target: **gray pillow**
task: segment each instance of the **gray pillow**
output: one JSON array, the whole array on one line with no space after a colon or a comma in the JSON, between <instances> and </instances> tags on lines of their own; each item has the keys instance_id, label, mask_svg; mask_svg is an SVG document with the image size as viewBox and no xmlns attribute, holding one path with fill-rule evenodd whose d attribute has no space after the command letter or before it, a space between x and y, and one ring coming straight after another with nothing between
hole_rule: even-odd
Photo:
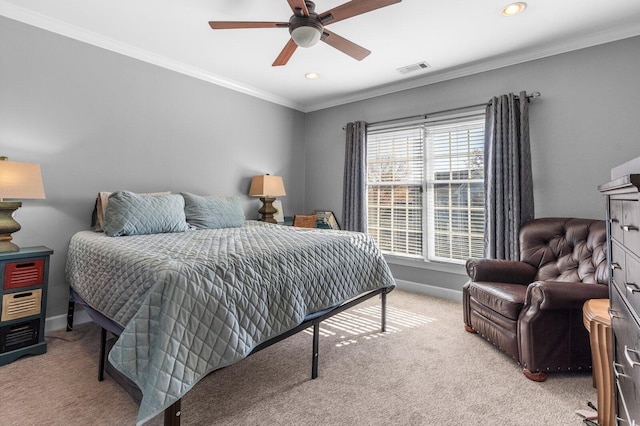
<instances>
[{"instance_id":1,"label":"gray pillow","mask_svg":"<svg viewBox=\"0 0 640 426\"><path fill-rule=\"evenodd\" d=\"M198 229L213 229L222 228L239 227L244 224L245 217L241 202L239 197L206 196L202 196L182 192L185 202L185 209L186 219L188 224Z\"/></svg>"},{"instance_id":2,"label":"gray pillow","mask_svg":"<svg viewBox=\"0 0 640 426\"><path fill-rule=\"evenodd\" d=\"M104 226L105 233L110 236L135 235L176 232L183 232L189 230L184 211L184 198L178 194L173 194L152 196L125 191L118 191L111 194L105 211Z\"/></svg>"}]
</instances>

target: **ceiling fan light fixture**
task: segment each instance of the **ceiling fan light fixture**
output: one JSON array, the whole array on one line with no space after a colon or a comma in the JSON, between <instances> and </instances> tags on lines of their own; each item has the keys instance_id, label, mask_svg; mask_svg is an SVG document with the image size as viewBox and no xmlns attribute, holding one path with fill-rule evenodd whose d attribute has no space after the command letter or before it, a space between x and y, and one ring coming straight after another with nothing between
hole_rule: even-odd
<instances>
[{"instance_id":1,"label":"ceiling fan light fixture","mask_svg":"<svg viewBox=\"0 0 640 426\"><path fill-rule=\"evenodd\" d=\"M322 34L322 30L313 26L300 26L291 30L291 37L296 44L300 47L310 47L316 44L320 39Z\"/></svg>"}]
</instances>

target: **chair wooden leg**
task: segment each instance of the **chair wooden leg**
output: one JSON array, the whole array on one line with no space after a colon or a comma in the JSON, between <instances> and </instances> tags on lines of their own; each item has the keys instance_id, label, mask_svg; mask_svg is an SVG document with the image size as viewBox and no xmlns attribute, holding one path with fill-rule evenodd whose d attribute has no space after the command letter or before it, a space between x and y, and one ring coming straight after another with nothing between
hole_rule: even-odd
<instances>
[{"instance_id":1,"label":"chair wooden leg","mask_svg":"<svg viewBox=\"0 0 640 426\"><path fill-rule=\"evenodd\" d=\"M470 326L465 324L465 331L469 332L470 333L478 333Z\"/></svg>"},{"instance_id":2,"label":"chair wooden leg","mask_svg":"<svg viewBox=\"0 0 640 426\"><path fill-rule=\"evenodd\" d=\"M529 379L533 381L540 382L544 382L547 378L547 374L543 372L536 372L534 373L525 368L524 370L523 368L523 374Z\"/></svg>"}]
</instances>

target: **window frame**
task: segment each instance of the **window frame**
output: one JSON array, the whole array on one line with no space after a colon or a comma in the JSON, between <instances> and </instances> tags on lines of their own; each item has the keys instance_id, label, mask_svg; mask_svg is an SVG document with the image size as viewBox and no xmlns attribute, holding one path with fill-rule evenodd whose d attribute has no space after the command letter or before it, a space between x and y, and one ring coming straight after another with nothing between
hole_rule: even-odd
<instances>
[{"instance_id":1,"label":"window frame","mask_svg":"<svg viewBox=\"0 0 640 426\"><path fill-rule=\"evenodd\" d=\"M421 223L422 241L421 254L417 255L382 250L385 257L393 263L411 266L428 264L446 272L460 272L460 265L464 264L466 259L456 259L455 255L451 257L438 256L435 250L435 213L437 209L434 205L435 187L440 183L454 186L458 184L467 186L466 205L460 209L467 215L467 230L463 233L469 240L468 245L469 257L480 253L473 253L473 249L478 250L477 241L483 242L484 226L481 236L473 231L472 216L473 211L479 212L484 225L484 176L480 179L473 177L472 165L469 161L472 152L478 152L471 149L473 141L477 144L478 138L466 137L469 146L467 154L459 156L470 163L466 179L453 179L441 180L435 179L435 168L433 164L433 140L429 141L429 130L451 126L458 128L468 126L469 131L481 132L480 138L482 142L482 166L484 166L484 153L483 147L485 127L485 109L476 107L441 114L426 116L417 120L394 120L390 122L370 125L367 130L367 138L371 134L381 134L399 129L420 128L422 133L422 181L420 185L422 196L422 219ZM370 182L367 172L367 218L369 218L369 186L399 185L399 182ZM478 182L482 188L482 205L473 207L472 195L474 191L472 185L477 189ZM448 197L448 211L452 212L459 209L452 207L452 198ZM446 234L450 240L456 235L451 228ZM459 157L450 155L442 157L450 161ZM452 145L451 140L448 146L450 152ZM454 169L448 167L449 172ZM391 230L394 224L392 219Z\"/></svg>"}]
</instances>

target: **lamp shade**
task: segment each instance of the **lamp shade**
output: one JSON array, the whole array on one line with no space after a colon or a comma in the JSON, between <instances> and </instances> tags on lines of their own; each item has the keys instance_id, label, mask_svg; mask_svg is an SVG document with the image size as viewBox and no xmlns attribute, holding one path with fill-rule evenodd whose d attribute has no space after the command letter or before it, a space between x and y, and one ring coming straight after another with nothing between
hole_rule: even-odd
<instances>
[{"instance_id":1,"label":"lamp shade","mask_svg":"<svg viewBox=\"0 0 640 426\"><path fill-rule=\"evenodd\" d=\"M0 161L0 202L4 199L44 199L45 196L41 174L40 165L35 163L28 163L9 161L5 159Z\"/></svg>"},{"instance_id":2,"label":"lamp shade","mask_svg":"<svg viewBox=\"0 0 640 426\"><path fill-rule=\"evenodd\" d=\"M253 176L249 192L249 196L254 196L270 198L287 195L283 183L282 177L278 176L273 176L266 174L266 175Z\"/></svg>"}]
</instances>

